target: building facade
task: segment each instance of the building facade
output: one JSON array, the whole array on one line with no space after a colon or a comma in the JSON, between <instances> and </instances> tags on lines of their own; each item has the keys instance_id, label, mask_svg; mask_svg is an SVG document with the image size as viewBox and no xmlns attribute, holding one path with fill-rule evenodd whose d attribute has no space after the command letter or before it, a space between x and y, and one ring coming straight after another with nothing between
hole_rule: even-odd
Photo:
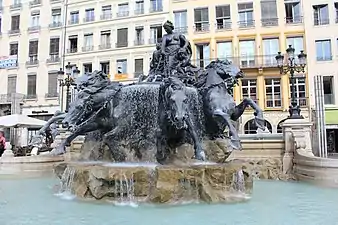
<instances>
[{"instance_id":1,"label":"building facade","mask_svg":"<svg viewBox=\"0 0 338 225\"><path fill-rule=\"evenodd\" d=\"M185 33L192 44L194 53L193 57L195 64L202 67L208 64L214 58L227 59L240 66L246 75L235 91L234 96L238 104L245 97L249 97L255 100L264 111L268 129L273 133L282 132L280 124L288 115L288 110L290 103L290 84L288 75L280 75L275 58L279 51L284 53L288 45L292 45L298 54L302 50L306 50L304 33L303 8L301 2L296 0L290 1L265 0L243 1L232 0L225 3L219 0L205 1L173 0L171 7L171 18L175 24L176 30ZM305 73L297 74L296 87L298 102L302 109L302 115L307 119L309 102L308 79ZM240 132L245 133L255 133L256 129L252 120L254 116L252 110L248 110L240 120Z\"/></svg>"},{"instance_id":2,"label":"building facade","mask_svg":"<svg viewBox=\"0 0 338 225\"><path fill-rule=\"evenodd\" d=\"M147 73L149 68L150 59L155 48L155 44L162 38L163 32L162 24L168 18L169 10L169 0L139 0L99 1L68 0L68 5L67 9L68 13L65 46L65 61L77 65L81 73L86 72L91 72L95 70L101 70L110 76L112 80L127 82L137 79L140 74Z\"/></svg>"},{"instance_id":3,"label":"building facade","mask_svg":"<svg viewBox=\"0 0 338 225\"><path fill-rule=\"evenodd\" d=\"M311 107L315 109L315 96L314 77L317 75L323 75L323 82L324 98L326 123L328 147L328 151L338 153L338 97L337 93L338 79L338 17L338 2L333 0L323 0L317 1L311 0L304 4L304 14L306 42L308 57L309 84L310 88Z\"/></svg>"}]
</instances>

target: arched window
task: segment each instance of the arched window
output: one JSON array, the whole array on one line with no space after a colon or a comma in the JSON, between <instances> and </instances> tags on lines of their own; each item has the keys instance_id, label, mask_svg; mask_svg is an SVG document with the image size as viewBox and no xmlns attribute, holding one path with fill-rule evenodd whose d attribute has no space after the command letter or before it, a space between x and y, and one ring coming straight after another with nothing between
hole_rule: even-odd
<instances>
[{"instance_id":1,"label":"arched window","mask_svg":"<svg viewBox=\"0 0 338 225\"><path fill-rule=\"evenodd\" d=\"M282 133L283 131L283 129L281 125L282 125L282 123L287 119L284 119L280 121L277 126L277 133Z\"/></svg>"},{"instance_id":2,"label":"arched window","mask_svg":"<svg viewBox=\"0 0 338 225\"><path fill-rule=\"evenodd\" d=\"M254 134L258 133L255 131L257 131L257 127L255 123L254 119L252 119L248 121L244 126L244 133L247 134ZM272 132L272 128L271 124L267 121L265 121L265 125L268 129L270 132L270 133Z\"/></svg>"}]
</instances>

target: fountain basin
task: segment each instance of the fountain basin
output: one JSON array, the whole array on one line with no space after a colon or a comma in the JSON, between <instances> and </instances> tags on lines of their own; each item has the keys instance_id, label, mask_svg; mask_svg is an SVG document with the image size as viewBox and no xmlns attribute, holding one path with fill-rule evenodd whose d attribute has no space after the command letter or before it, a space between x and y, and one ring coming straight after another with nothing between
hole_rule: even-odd
<instances>
[{"instance_id":1,"label":"fountain basin","mask_svg":"<svg viewBox=\"0 0 338 225\"><path fill-rule=\"evenodd\" d=\"M192 202L197 202L218 203L223 202L228 203L246 201L252 192L253 182L252 176L242 170L242 163L238 161L220 164L214 163L193 163L181 166L171 165L143 164L123 164L113 163L109 164L101 162L79 162L61 163L55 167L55 173L61 180L63 191L68 191L80 198L93 199L99 200L100 199L110 200L116 202L151 203L168 204Z\"/></svg>"}]
</instances>

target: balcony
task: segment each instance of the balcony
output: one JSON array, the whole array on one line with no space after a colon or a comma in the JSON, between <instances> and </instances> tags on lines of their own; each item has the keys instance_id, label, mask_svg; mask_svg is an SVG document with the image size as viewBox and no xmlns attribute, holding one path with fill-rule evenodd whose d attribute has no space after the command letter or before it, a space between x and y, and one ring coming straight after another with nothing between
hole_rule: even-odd
<instances>
[{"instance_id":1,"label":"balcony","mask_svg":"<svg viewBox=\"0 0 338 225\"><path fill-rule=\"evenodd\" d=\"M109 48L111 48L111 44L110 43L107 43L99 45L99 50L111 49Z\"/></svg>"},{"instance_id":2,"label":"balcony","mask_svg":"<svg viewBox=\"0 0 338 225\"><path fill-rule=\"evenodd\" d=\"M158 12L162 12L163 11L163 7L161 6L151 6L149 10L150 13Z\"/></svg>"},{"instance_id":3,"label":"balcony","mask_svg":"<svg viewBox=\"0 0 338 225\"><path fill-rule=\"evenodd\" d=\"M49 26L50 29L57 28L61 28L62 26L62 22L52 22L54 23L50 23Z\"/></svg>"},{"instance_id":4,"label":"balcony","mask_svg":"<svg viewBox=\"0 0 338 225\"><path fill-rule=\"evenodd\" d=\"M28 28L28 32L31 33L39 32L41 28L40 26L33 26Z\"/></svg>"},{"instance_id":5,"label":"balcony","mask_svg":"<svg viewBox=\"0 0 338 225\"><path fill-rule=\"evenodd\" d=\"M227 21L227 22L220 23L216 23L216 29L219 30L230 30L232 29L232 25L231 21Z\"/></svg>"},{"instance_id":6,"label":"balcony","mask_svg":"<svg viewBox=\"0 0 338 225\"><path fill-rule=\"evenodd\" d=\"M188 33L188 26L183 26L185 27L175 27L175 30L177 33L186 34Z\"/></svg>"},{"instance_id":7,"label":"balcony","mask_svg":"<svg viewBox=\"0 0 338 225\"><path fill-rule=\"evenodd\" d=\"M152 39L149 39L149 44L154 44L161 43L162 42L162 38L156 38L158 39L154 38L150 38Z\"/></svg>"},{"instance_id":8,"label":"balcony","mask_svg":"<svg viewBox=\"0 0 338 225\"><path fill-rule=\"evenodd\" d=\"M67 49L67 53L71 53L69 54L73 53L77 53L78 51L77 47L73 47L69 49Z\"/></svg>"},{"instance_id":9,"label":"balcony","mask_svg":"<svg viewBox=\"0 0 338 225\"><path fill-rule=\"evenodd\" d=\"M120 42L116 43L116 48L128 47L128 42L126 41L127 42L122 42L118 43Z\"/></svg>"},{"instance_id":10,"label":"balcony","mask_svg":"<svg viewBox=\"0 0 338 225\"><path fill-rule=\"evenodd\" d=\"M295 25L304 23L303 22L303 17L301 16L297 16L299 17L286 17L285 20L286 24Z\"/></svg>"},{"instance_id":11,"label":"balcony","mask_svg":"<svg viewBox=\"0 0 338 225\"><path fill-rule=\"evenodd\" d=\"M79 24L79 20L77 17L76 19L72 19L68 21L68 24L71 25Z\"/></svg>"},{"instance_id":12,"label":"balcony","mask_svg":"<svg viewBox=\"0 0 338 225\"><path fill-rule=\"evenodd\" d=\"M196 23L195 21L194 31L195 33L208 32L210 29L210 24L208 23Z\"/></svg>"},{"instance_id":13,"label":"balcony","mask_svg":"<svg viewBox=\"0 0 338 225\"><path fill-rule=\"evenodd\" d=\"M316 59L318 61L331 61L333 57L332 56L332 55L328 56L317 56Z\"/></svg>"},{"instance_id":14,"label":"balcony","mask_svg":"<svg viewBox=\"0 0 338 225\"><path fill-rule=\"evenodd\" d=\"M112 19L112 14L110 13L105 13L101 15L100 18L102 20L108 20Z\"/></svg>"},{"instance_id":15,"label":"balcony","mask_svg":"<svg viewBox=\"0 0 338 225\"><path fill-rule=\"evenodd\" d=\"M50 93L46 93L45 96L46 99L51 99L59 97L59 93L55 92L48 92Z\"/></svg>"},{"instance_id":16,"label":"balcony","mask_svg":"<svg viewBox=\"0 0 338 225\"><path fill-rule=\"evenodd\" d=\"M91 16L83 18L83 21L84 23L91 22L95 21L95 17L94 16Z\"/></svg>"},{"instance_id":17,"label":"balcony","mask_svg":"<svg viewBox=\"0 0 338 225\"><path fill-rule=\"evenodd\" d=\"M50 3L53 3L51 4L56 3L61 3L63 1L61 0L50 0Z\"/></svg>"},{"instance_id":18,"label":"balcony","mask_svg":"<svg viewBox=\"0 0 338 225\"><path fill-rule=\"evenodd\" d=\"M335 103L335 101L334 94L324 94L324 104L327 105L334 105Z\"/></svg>"},{"instance_id":19,"label":"balcony","mask_svg":"<svg viewBox=\"0 0 338 225\"><path fill-rule=\"evenodd\" d=\"M26 61L26 65L27 67L32 66L37 66L39 63L38 56L36 55L32 56L30 56L28 61Z\"/></svg>"},{"instance_id":20,"label":"balcony","mask_svg":"<svg viewBox=\"0 0 338 225\"><path fill-rule=\"evenodd\" d=\"M136 9L134 12L135 15L140 15L144 14L144 8L138 8L140 9Z\"/></svg>"},{"instance_id":21,"label":"balcony","mask_svg":"<svg viewBox=\"0 0 338 225\"><path fill-rule=\"evenodd\" d=\"M20 10L22 7L22 3L15 3L10 5L10 10Z\"/></svg>"},{"instance_id":22,"label":"balcony","mask_svg":"<svg viewBox=\"0 0 338 225\"><path fill-rule=\"evenodd\" d=\"M37 99L37 95L35 94L27 94L24 98L27 100L36 100Z\"/></svg>"},{"instance_id":23,"label":"balcony","mask_svg":"<svg viewBox=\"0 0 338 225\"><path fill-rule=\"evenodd\" d=\"M15 93L10 93L6 94L0 94L0 104L9 103L19 102L22 103L24 98L24 95L23 94Z\"/></svg>"},{"instance_id":24,"label":"balcony","mask_svg":"<svg viewBox=\"0 0 338 225\"><path fill-rule=\"evenodd\" d=\"M13 29L8 31L8 33L10 36L15 35L19 35L20 33L20 29L19 28L17 29Z\"/></svg>"},{"instance_id":25,"label":"balcony","mask_svg":"<svg viewBox=\"0 0 338 225\"><path fill-rule=\"evenodd\" d=\"M238 24L239 28L243 29L247 29L255 27L255 21L253 20L249 20L247 21L239 21Z\"/></svg>"},{"instance_id":26,"label":"balcony","mask_svg":"<svg viewBox=\"0 0 338 225\"><path fill-rule=\"evenodd\" d=\"M144 39L137 39L134 41L134 45L136 46L140 46L145 44Z\"/></svg>"},{"instance_id":27,"label":"balcony","mask_svg":"<svg viewBox=\"0 0 338 225\"><path fill-rule=\"evenodd\" d=\"M129 15L129 11L121 11L117 13L117 17L128 17Z\"/></svg>"},{"instance_id":28,"label":"balcony","mask_svg":"<svg viewBox=\"0 0 338 225\"><path fill-rule=\"evenodd\" d=\"M263 27L267 27L278 26L278 18L264 18L266 19L261 19L261 23Z\"/></svg>"},{"instance_id":29,"label":"balcony","mask_svg":"<svg viewBox=\"0 0 338 225\"><path fill-rule=\"evenodd\" d=\"M324 18L316 19L315 17L314 21L314 25L317 26L324 25L328 25L330 21L329 22L329 18Z\"/></svg>"},{"instance_id":30,"label":"balcony","mask_svg":"<svg viewBox=\"0 0 338 225\"><path fill-rule=\"evenodd\" d=\"M47 64L51 64L58 63L60 62L60 58L59 54L51 54L47 60L46 61Z\"/></svg>"},{"instance_id":31,"label":"balcony","mask_svg":"<svg viewBox=\"0 0 338 225\"><path fill-rule=\"evenodd\" d=\"M82 52L89 52L94 50L94 46L86 46L82 47Z\"/></svg>"},{"instance_id":32,"label":"balcony","mask_svg":"<svg viewBox=\"0 0 338 225\"><path fill-rule=\"evenodd\" d=\"M36 7L41 5L41 0L32 0L34 1L30 1L29 4L30 7Z\"/></svg>"}]
</instances>

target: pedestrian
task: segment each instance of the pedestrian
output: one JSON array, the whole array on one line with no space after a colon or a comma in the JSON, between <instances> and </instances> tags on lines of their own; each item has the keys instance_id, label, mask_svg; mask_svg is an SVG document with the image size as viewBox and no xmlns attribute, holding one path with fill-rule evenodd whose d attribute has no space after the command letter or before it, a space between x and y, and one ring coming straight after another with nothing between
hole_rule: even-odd
<instances>
[{"instance_id":1,"label":"pedestrian","mask_svg":"<svg viewBox=\"0 0 338 225\"><path fill-rule=\"evenodd\" d=\"M0 131L0 157L1 157L5 150L6 146L6 141L4 136L4 132L2 131Z\"/></svg>"}]
</instances>

